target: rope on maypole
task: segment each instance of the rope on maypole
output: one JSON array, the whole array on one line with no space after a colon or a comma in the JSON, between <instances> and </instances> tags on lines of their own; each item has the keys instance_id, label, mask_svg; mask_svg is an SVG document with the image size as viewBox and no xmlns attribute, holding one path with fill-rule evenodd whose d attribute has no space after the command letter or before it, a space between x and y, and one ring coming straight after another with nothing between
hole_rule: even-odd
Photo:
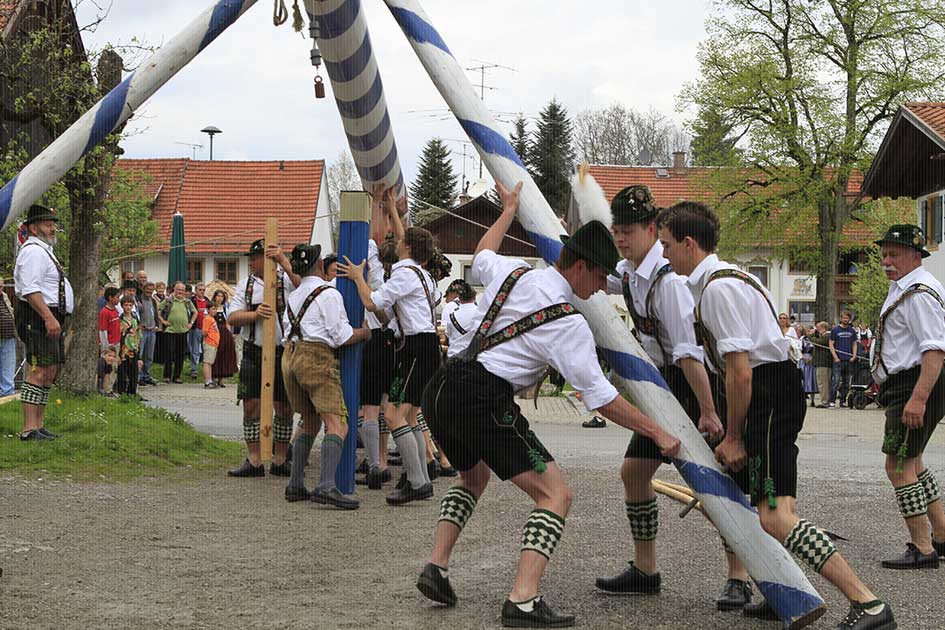
<instances>
[{"instance_id":1,"label":"rope on maypole","mask_svg":"<svg viewBox=\"0 0 945 630\"><path fill-rule=\"evenodd\" d=\"M306 9L313 24L319 46L351 152L365 191L372 191L376 183L383 182L386 187L394 187L398 197L403 193L404 182L380 73L373 51L367 26L360 0L305 0Z\"/></svg>"},{"instance_id":2,"label":"rope on maypole","mask_svg":"<svg viewBox=\"0 0 945 630\"><path fill-rule=\"evenodd\" d=\"M83 115L36 157L0 190L0 223L4 229L52 186L81 158L104 140L106 136L129 119L143 103L250 8L257 0L217 0L186 27Z\"/></svg>"},{"instance_id":3,"label":"rope on maypole","mask_svg":"<svg viewBox=\"0 0 945 630\"><path fill-rule=\"evenodd\" d=\"M674 462L687 483L696 493L712 520L746 566L762 592L786 626L800 628L818 618L825 608L824 602L785 549L762 529L756 512L731 478L719 469L712 452L670 391L658 371L621 321L606 296L599 294L577 304L589 323L599 348L615 372L616 386L631 396L640 409L682 441L679 457ZM555 264L561 247L561 224L491 115L479 98L440 34L416 0L384 0L437 88L476 148L494 178L510 189L519 181L524 182L517 216L545 263Z\"/></svg>"}]
</instances>

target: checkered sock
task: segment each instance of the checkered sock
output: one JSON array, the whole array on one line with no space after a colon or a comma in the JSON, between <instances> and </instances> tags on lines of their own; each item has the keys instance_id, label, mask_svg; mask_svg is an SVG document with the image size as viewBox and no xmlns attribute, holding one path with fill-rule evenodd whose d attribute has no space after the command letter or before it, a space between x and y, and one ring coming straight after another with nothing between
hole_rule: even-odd
<instances>
[{"instance_id":1,"label":"checkered sock","mask_svg":"<svg viewBox=\"0 0 945 630\"><path fill-rule=\"evenodd\" d=\"M412 429L409 425L405 425L391 432L391 434L402 458L403 466L406 471L408 480L413 488L418 488L426 483L425 472L425 462L422 461L417 450L417 443L414 437Z\"/></svg>"},{"instance_id":2,"label":"checkered sock","mask_svg":"<svg viewBox=\"0 0 945 630\"><path fill-rule=\"evenodd\" d=\"M936 479L930 469L927 469L918 474L918 479L924 489L926 497L926 503L930 504L941 499L941 493Z\"/></svg>"},{"instance_id":3,"label":"checkered sock","mask_svg":"<svg viewBox=\"0 0 945 630\"><path fill-rule=\"evenodd\" d=\"M523 529L522 551L534 551L549 559L554 552L562 535L565 522L564 518L548 510L542 509L535 509L530 514Z\"/></svg>"},{"instance_id":4,"label":"checkered sock","mask_svg":"<svg viewBox=\"0 0 945 630\"><path fill-rule=\"evenodd\" d=\"M379 428L377 420L365 420L362 424L359 430L366 450L370 468L380 468L379 438Z\"/></svg>"},{"instance_id":5,"label":"checkered sock","mask_svg":"<svg viewBox=\"0 0 945 630\"><path fill-rule=\"evenodd\" d=\"M426 459L426 442L422 431L419 426L412 428L412 433L416 443L420 460L423 465L422 467L422 471L424 479L424 483L429 483L431 480L429 476Z\"/></svg>"},{"instance_id":6,"label":"checkered sock","mask_svg":"<svg viewBox=\"0 0 945 630\"><path fill-rule=\"evenodd\" d=\"M908 519L913 518L927 514L927 504L926 491L921 482L916 482L895 488L895 493L901 514L904 519Z\"/></svg>"},{"instance_id":7,"label":"checkered sock","mask_svg":"<svg viewBox=\"0 0 945 630\"><path fill-rule=\"evenodd\" d=\"M837 552L836 548L826 533L807 520L800 519L783 543L785 548L789 550L819 573L831 556Z\"/></svg>"},{"instance_id":8,"label":"checkered sock","mask_svg":"<svg viewBox=\"0 0 945 630\"><path fill-rule=\"evenodd\" d=\"M441 501L441 505L439 521L446 521L455 524L461 531L472 514L477 502L476 498L471 491L461 486L452 486L444 495Z\"/></svg>"},{"instance_id":9,"label":"checkered sock","mask_svg":"<svg viewBox=\"0 0 945 630\"><path fill-rule=\"evenodd\" d=\"M306 464L314 442L315 436L303 431L297 436L293 446L293 453L290 478L288 484L291 487L304 487L304 472Z\"/></svg>"},{"instance_id":10,"label":"checkered sock","mask_svg":"<svg viewBox=\"0 0 945 630\"><path fill-rule=\"evenodd\" d=\"M632 537L634 541L651 541L656 539L658 532L659 516L657 500L655 498L641 502L625 502L626 513L630 523Z\"/></svg>"},{"instance_id":11,"label":"checkered sock","mask_svg":"<svg viewBox=\"0 0 945 630\"><path fill-rule=\"evenodd\" d=\"M326 434L322 441L321 450L321 465L320 478L315 490L320 491L328 491L335 487L335 473L342 456L343 440L338 436L334 434Z\"/></svg>"}]
</instances>

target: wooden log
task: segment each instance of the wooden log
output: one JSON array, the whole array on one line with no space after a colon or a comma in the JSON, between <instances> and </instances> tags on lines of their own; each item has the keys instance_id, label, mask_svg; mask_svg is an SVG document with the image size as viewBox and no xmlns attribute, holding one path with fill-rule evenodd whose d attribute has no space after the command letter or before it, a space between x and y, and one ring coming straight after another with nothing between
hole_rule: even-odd
<instances>
[{"instance_id":1,"label":"wooden log","mask_svg":"<svg viewBox=\"0 0 945 630\"><path fill-rule=\"evenodd\" d=\"M276 342L276 319L278 315L276 304L276 270L275 261L267 257L264 264L264 302L272 308L273 316L264 320L263 325L260 406L260 445L261 459L265 462L271 459L273 447L272 443L273 405L275 368L281 369L281 366L276 366L275 354ZM265 245L278 244L278 219L268 218L266 222Z\"/></svg>"}]
</instances>

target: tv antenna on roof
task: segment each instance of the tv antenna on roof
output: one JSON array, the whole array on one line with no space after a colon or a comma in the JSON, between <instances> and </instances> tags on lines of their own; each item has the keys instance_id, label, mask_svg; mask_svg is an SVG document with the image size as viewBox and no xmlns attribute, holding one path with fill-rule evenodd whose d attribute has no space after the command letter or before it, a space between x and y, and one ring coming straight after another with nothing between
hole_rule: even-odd
<instances>
[{"instance_id":1,"label":"tv antenna on roof","mask_svg":"<svg viewBox=\"0 0 945 630\"><path fill-rule=\"evenodd\" d=\"M497 90L497 87L485 85L485 74L487 70L496 69L502 69L514 72L519 72L515 68L491 62L473 59L472 61L480 65L463 68L468 71L478 71L480 74L480 82L474 86L479 87L481 100L484 101L484 94L486 89ZM483 172L483 167L481 157L479 163L479 177L482 178Z\"/></svg>"},{"instance_id":2,"label":"tv antenna on roof","mask_svg":"<svg viewBox=\"0 0 945 630\"><path fill-rule=\"evenodd\" d=\"M193 159L196 160L196 153L197 149L202 149L204 145L194 143L182 142L178 141L173 143L175 144L182 145L190 147L193 153Z\"/></svg>"}]
</instances>

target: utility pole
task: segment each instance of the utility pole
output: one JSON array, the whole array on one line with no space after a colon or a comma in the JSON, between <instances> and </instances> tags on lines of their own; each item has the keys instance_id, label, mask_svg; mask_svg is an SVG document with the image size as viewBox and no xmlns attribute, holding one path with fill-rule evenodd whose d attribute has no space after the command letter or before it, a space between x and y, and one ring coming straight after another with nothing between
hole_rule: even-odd
<instances>
[{"instance_id":1,"label":"utility pole","mask_svg":"<svg viewBox=\"0 0 945 630\"><path fill-rule=\"evenodd\" d=\"M472 60L480 65L464 68L468 71L478 71L480 75L480 79L478 84L472 84L476 87L480 88L480 99L484 102L485 89L493 90L497 90L498 88L486 85L485 80L487 70L498 69L504 69L514 72L518 71L514 68L490 62L478 60ZM479 162L479 178L481 179L483 175L483 166L481 156Z\"/></svg>"}]
</instances>

